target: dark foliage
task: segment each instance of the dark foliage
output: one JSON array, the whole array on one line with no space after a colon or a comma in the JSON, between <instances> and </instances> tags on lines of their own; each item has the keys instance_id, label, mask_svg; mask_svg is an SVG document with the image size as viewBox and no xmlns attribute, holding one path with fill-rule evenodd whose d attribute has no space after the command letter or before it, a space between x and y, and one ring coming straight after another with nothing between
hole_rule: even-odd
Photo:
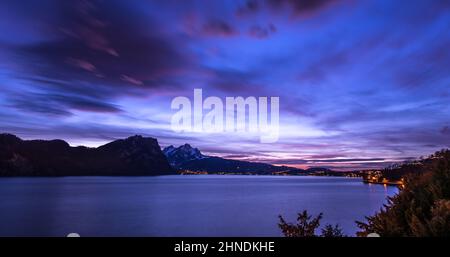
<instances>
[{"instance_id":1,"label":"dark foliage","mask_svg":"<svg viewBox=\"0 0 450 257\"><path fill-rule=\"evenodd\" d=\"M334 226L330 224L327 224L321 231L321 235L324 237L343 237L345 236L342 230L337 224Z\"/></svg>"},{"instance_id":2,"label":"dark foliage","mask_svg":"<svg viewBox=\"0 0 450 257\"><path fill-rule=\"evenodd\" d=\"M323 215L322 213L313 218L305 209L304 211L298 214L297 220L297 224L287 223L280 214L279 218L280 221L278 225L282 232L284 236L289 237L315 237L319 235L315 234L316 229L319 228L321 219L322 219ZM344 235L341 228L337 225L333 226L328 224L322 229L322 233L320 236L327 237L343 237Z\"/></svg>"},{"instance_id":3,"label":"dark foliage","mask_svg":"<svg viewBox=\"0 0 450 257\"><path fill-rule=\"evenodd\" d=\"M370 233L377 233L381 236L396 237L402 236L411 237L423 237L450 236L450 150L442 150L421 161L421 165L417 165L419 173L409 173L405 178L405 185L397 195L388 199L388 203L376 214L370 217L366 217L367 222L356 222L361 230L357 235L360 236L365 236ZM405 169L405 167L399 166L398 169ZM407 169L412 168L409 164Z\"/></svg>"}]
</instances>

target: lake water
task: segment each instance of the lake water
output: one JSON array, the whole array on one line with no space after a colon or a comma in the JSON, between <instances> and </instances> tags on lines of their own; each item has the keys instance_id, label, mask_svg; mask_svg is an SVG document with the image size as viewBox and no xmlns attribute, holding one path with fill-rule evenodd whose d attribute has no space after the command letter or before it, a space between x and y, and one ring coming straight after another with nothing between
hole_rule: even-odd
<instances>
[{"instance_id":1,"label":"lake water","mask_svg":"<svg viewBox=\"0 0 450 257\"><path fill-rule=\"evenodd\" d=\"M277 223L280 214L290 221L294 221L297 213L305 209L313 214L324 213L323 223L339 223L347 235L353 235L357 230L354 220L364 220L364 216L374 214L386 201L386 197L393 195L398 191L396 187L363 184L359 178L323 177L239 176L197 175L193 176L126 177L73 177L51 178L0 178L0 236L64 236L74 231L82 236L281 236Z\"/></svg>"}]
</instances>

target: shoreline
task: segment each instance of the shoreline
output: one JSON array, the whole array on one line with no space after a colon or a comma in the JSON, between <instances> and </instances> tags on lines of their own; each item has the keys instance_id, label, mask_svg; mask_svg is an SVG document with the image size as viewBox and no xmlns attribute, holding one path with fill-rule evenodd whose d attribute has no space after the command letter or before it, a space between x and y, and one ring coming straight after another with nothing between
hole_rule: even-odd
<instances>
[{"instance_id":1,"label":"shoreline","mask_svg":"<svg viewBox=\"0 0 450 257\"><path fill-rule=\"evenodd\" d=\"M378 184L390 186L403 186L403 183L401 181L383 182L375 181L371 181L363 179L362 182L366 184Z\"/></svg>"}]
</instances>

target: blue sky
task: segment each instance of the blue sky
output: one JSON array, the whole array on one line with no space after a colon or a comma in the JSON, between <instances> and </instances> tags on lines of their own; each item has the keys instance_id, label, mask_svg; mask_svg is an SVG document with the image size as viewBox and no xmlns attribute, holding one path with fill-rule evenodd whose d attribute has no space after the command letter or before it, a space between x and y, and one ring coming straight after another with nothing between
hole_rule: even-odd
<instances>
[{"instance_id":1,"label":"blue sky","mask_svg":"<svg viewBox=\"0 0 450 257\"><path fill-rule=\"evenodd\" d=\"M190 143L206 153L231 158L307 167L322 166L349 169L381 167L390 163L426 155L450 145L450 52L450 5L447 1L327 0L207 1L7 1L0 2L0 131L15 134L25 139L44 138L61 138L73 145L97 146L111 140L137 134L156 137L162 146ZM175 133L170 129L171 101L176 96L192 97L194 88L202 88L204 96L280 96L280 140L273 144L260 144L258 135L217 133Z\"/></svg>"}]
</instances>

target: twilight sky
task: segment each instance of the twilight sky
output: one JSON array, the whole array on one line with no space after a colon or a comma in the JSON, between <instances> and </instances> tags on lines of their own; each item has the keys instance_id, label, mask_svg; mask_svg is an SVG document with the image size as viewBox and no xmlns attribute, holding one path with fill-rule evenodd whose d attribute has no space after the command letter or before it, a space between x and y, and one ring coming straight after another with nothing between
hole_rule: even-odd
<instances>
[{"instance_id":1,"label":"twilight sky","mask_svg":"<svg viewBox=\"0 0 450 257\"><path fill-rule=\"evenodd\" d=\"M61 138L73 145L97 146L111 140L137 134L156 137L162 146L190 143L205 153L232 158L304 167L338 167L343 170L376 167L429 154L441 148L450 147L450 1L338 0L196 1L187 0L143 1L47 1L22 1L2 0L0 6L0 132L13 133L25 139L46 139ZM193 97L193 88L203 88L203 96L280 96L280 140L273 144L260 144L258 135L250 133L174 133L169 126L174 112L169 106L175 96Z\"/></svg>"}]
</instances>

